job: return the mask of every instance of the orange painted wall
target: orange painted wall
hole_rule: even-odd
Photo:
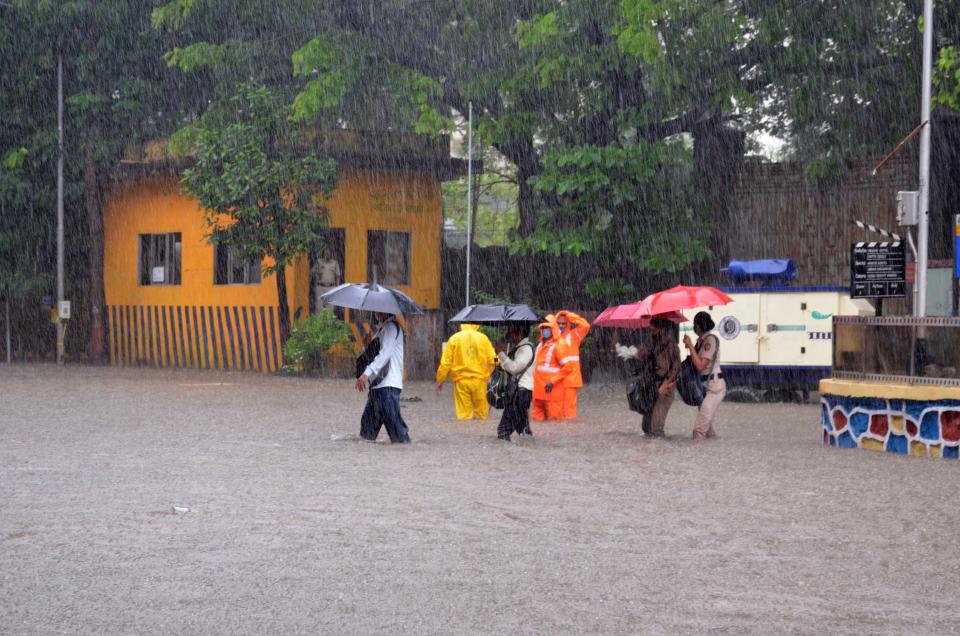
[[[276,283],[273,276],[263,278],[259,285],[213,285],[213,246],[206,242],[207,230],[195,200],[181,193],[178,179],[174,177],[156,177],[115,184],[108,190],[104,206],[104,268],[106,304],[111,305],[277,305]],[[138,285],[138,235],[164,233],[180,231],[182,240],[181,285]],[[293,308],[299,301],[288,281],[288,297]],[[287,267],[288,280],[298,275],[298,266]]]
[[[253,357],[264,361],[275,354],[264,327],[259,334],[240,329],[241,319],[224,313],[226,328],[220,329],[220,313],[211,308],[276,308],[277,300],[275,277],[266,275],[257,285],[213,285],[214,248],[204,239],[207,230],[195,200],[182,194],[178,177],[160,175],[113,183],[107,190],[104,207],[105,295],[110,313],[110,323],[119,333],[118,342],[111,341],[111,356],[115,364],[150,364],[160,366],[196,366],[210,368],[256,368],[273,372],[278,364],[252,363]],[[397,286],[428,310],[440,307],[441,190],[439,181],[431,175],[409,172],[385,174],[358,170],[341,170],[337,187],[325,204],[330,213],[329,227],[344,229],[345,260],[343,277],[349,282],[367,281],[367,230],[405,231],[410,233],[410,285]],[[139,234],[182,233],[181,285],[138,285]],[[309,306],[309,268],[306,256],[287,267],[287,288],[292,317],[299,310],[305,316]],[[191,333],[189,326],[179,332],[172,307],[207,309],[211,324],[208,331],[201,323],[198,333]],[[123,321],[123,312],[137,307],[160,308],[157,313],[139,311],[138,317],[154,315],[155,332],[147,322],[137,334],[135,324]],[[219,351],[203,352],[207,336],[213,341],[225,339]],[[186,345],[178,346],[177,338],[186,338]],[[180,348],[179,359],[172,351]]]
[[[104,208],[106,304],[145,305],[276,305],[276,289],[273,277],[264,277],[259,285],[213,285],[213,247],[203,238],[207,232],[195,200],[182,194],[177,177],[153,177],[113,184],[108,190]],[[430,175],[410,173],[384,175],[365,171],[342,171],[337,188],[325,203],[330,212],[329,226],[345,229],[345,281],[362,282],[367,280],[367,230],[407,231],[411,234],[411,284],[398,287],[427,309],[439,308],[441,205],[440,183]],[[138,286],[138,234],[181,232],[183,244],[181,286]],[[288,294],[292,309],[308,306],[309,274],[305,257],[288,268]]]
[[[345,258],[344,277],[347,282],[364,282],[370,279],[367,270],[367,232],[371,230],[403,231],[411,233],[410,284],[397,286],[425,308],[438,310],[440,302],[440,248],[442,217],[441,187],[439,181],[431,175],[411,172],[386,174],[367,171],[342,170],[337,187],[326,205],[330,212],[329,226],[345,229]]]

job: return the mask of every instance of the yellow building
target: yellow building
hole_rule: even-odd
[[[261,276],[259,267],[233,259],[232,254],[207,242],[208,231],[196,200],[182,193],[179,174],[188,163],[165,156],[161,146],[147,147],[121,162],[106,192],[104,207],[104,277],[111,364],[276,371],[282,364],[277,317],[277,290],[273,276]],[[325,205],[329,211],[328,252],[306,256],[286,268],[291,315],[296,319],[310,312],[317,294],[336,282],[362,282],[376,278],[380,283],[402,289],[430,312],[414,319],[408,332],[408,346],[414,366],[432,369],[435,364],[440,317],[441,182],[464,174],[464,162],[449,157],[448,139],[396,134],[373,134],[343,131],[317,135],[314,142],[319,152],[338,160],[338,185]]]

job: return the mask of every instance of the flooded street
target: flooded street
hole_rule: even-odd
[[[817,405],[721,405],[717,440],[695,445],[689,439],[694,410],[677,403],[669,414],[666,440],[644,440],[618,385],[589,386],[580,395],[580,418],[573,423],[533,423],[535,439],[506,444],[495,439],[497,411],[484,423],[456,422],[449,385],[438,399],[429,383],[407,385],[402,409],[414,443],[404,447],[360,442],[357,435],[364,398],[346,381],[277,378],[252,374],[16,366],[0,374],[0,633],[241,633],[598,633],[954,633],[960,575],[955,539],[959,519],[956,462],[822,448]]]

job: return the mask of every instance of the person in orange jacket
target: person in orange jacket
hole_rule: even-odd
[[[568,354],[560,361],[563,366],[569,365],[572,369],[565,383],[562,419],[572,419],[576,417],[577,395],[578,389],[583,386],[580,362],[580,346],[590,329],[590,324],[586,319],[571,311],[564,310],[557,313],[556,322],[561,333],[561,337],[567,346]]]
[[[531,414],[531,419],[541,421],[547,419],[562,419],[566,381],[574,369],[569,365],[563,365],[561,360],[568,355],[567,345],[561,337],[560,331],[553,316],[548,314],[546,322],[539,324],[540,340],[536,353],[534,373],[534,387]]]

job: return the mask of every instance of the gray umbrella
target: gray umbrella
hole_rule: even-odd
[[[470,305],[464,308],[448,321],[452,323],[466,323],[496,325],[504,325],[514,323],[538,323],[542,320],[530,307],[524,304],[479,304],[477,305]]]
[[[424,313],[414,300],[399,290],[372,283],[356,284],[344,283],[319,296],[327,304],[333,306],[372,312],[409,315]]]

